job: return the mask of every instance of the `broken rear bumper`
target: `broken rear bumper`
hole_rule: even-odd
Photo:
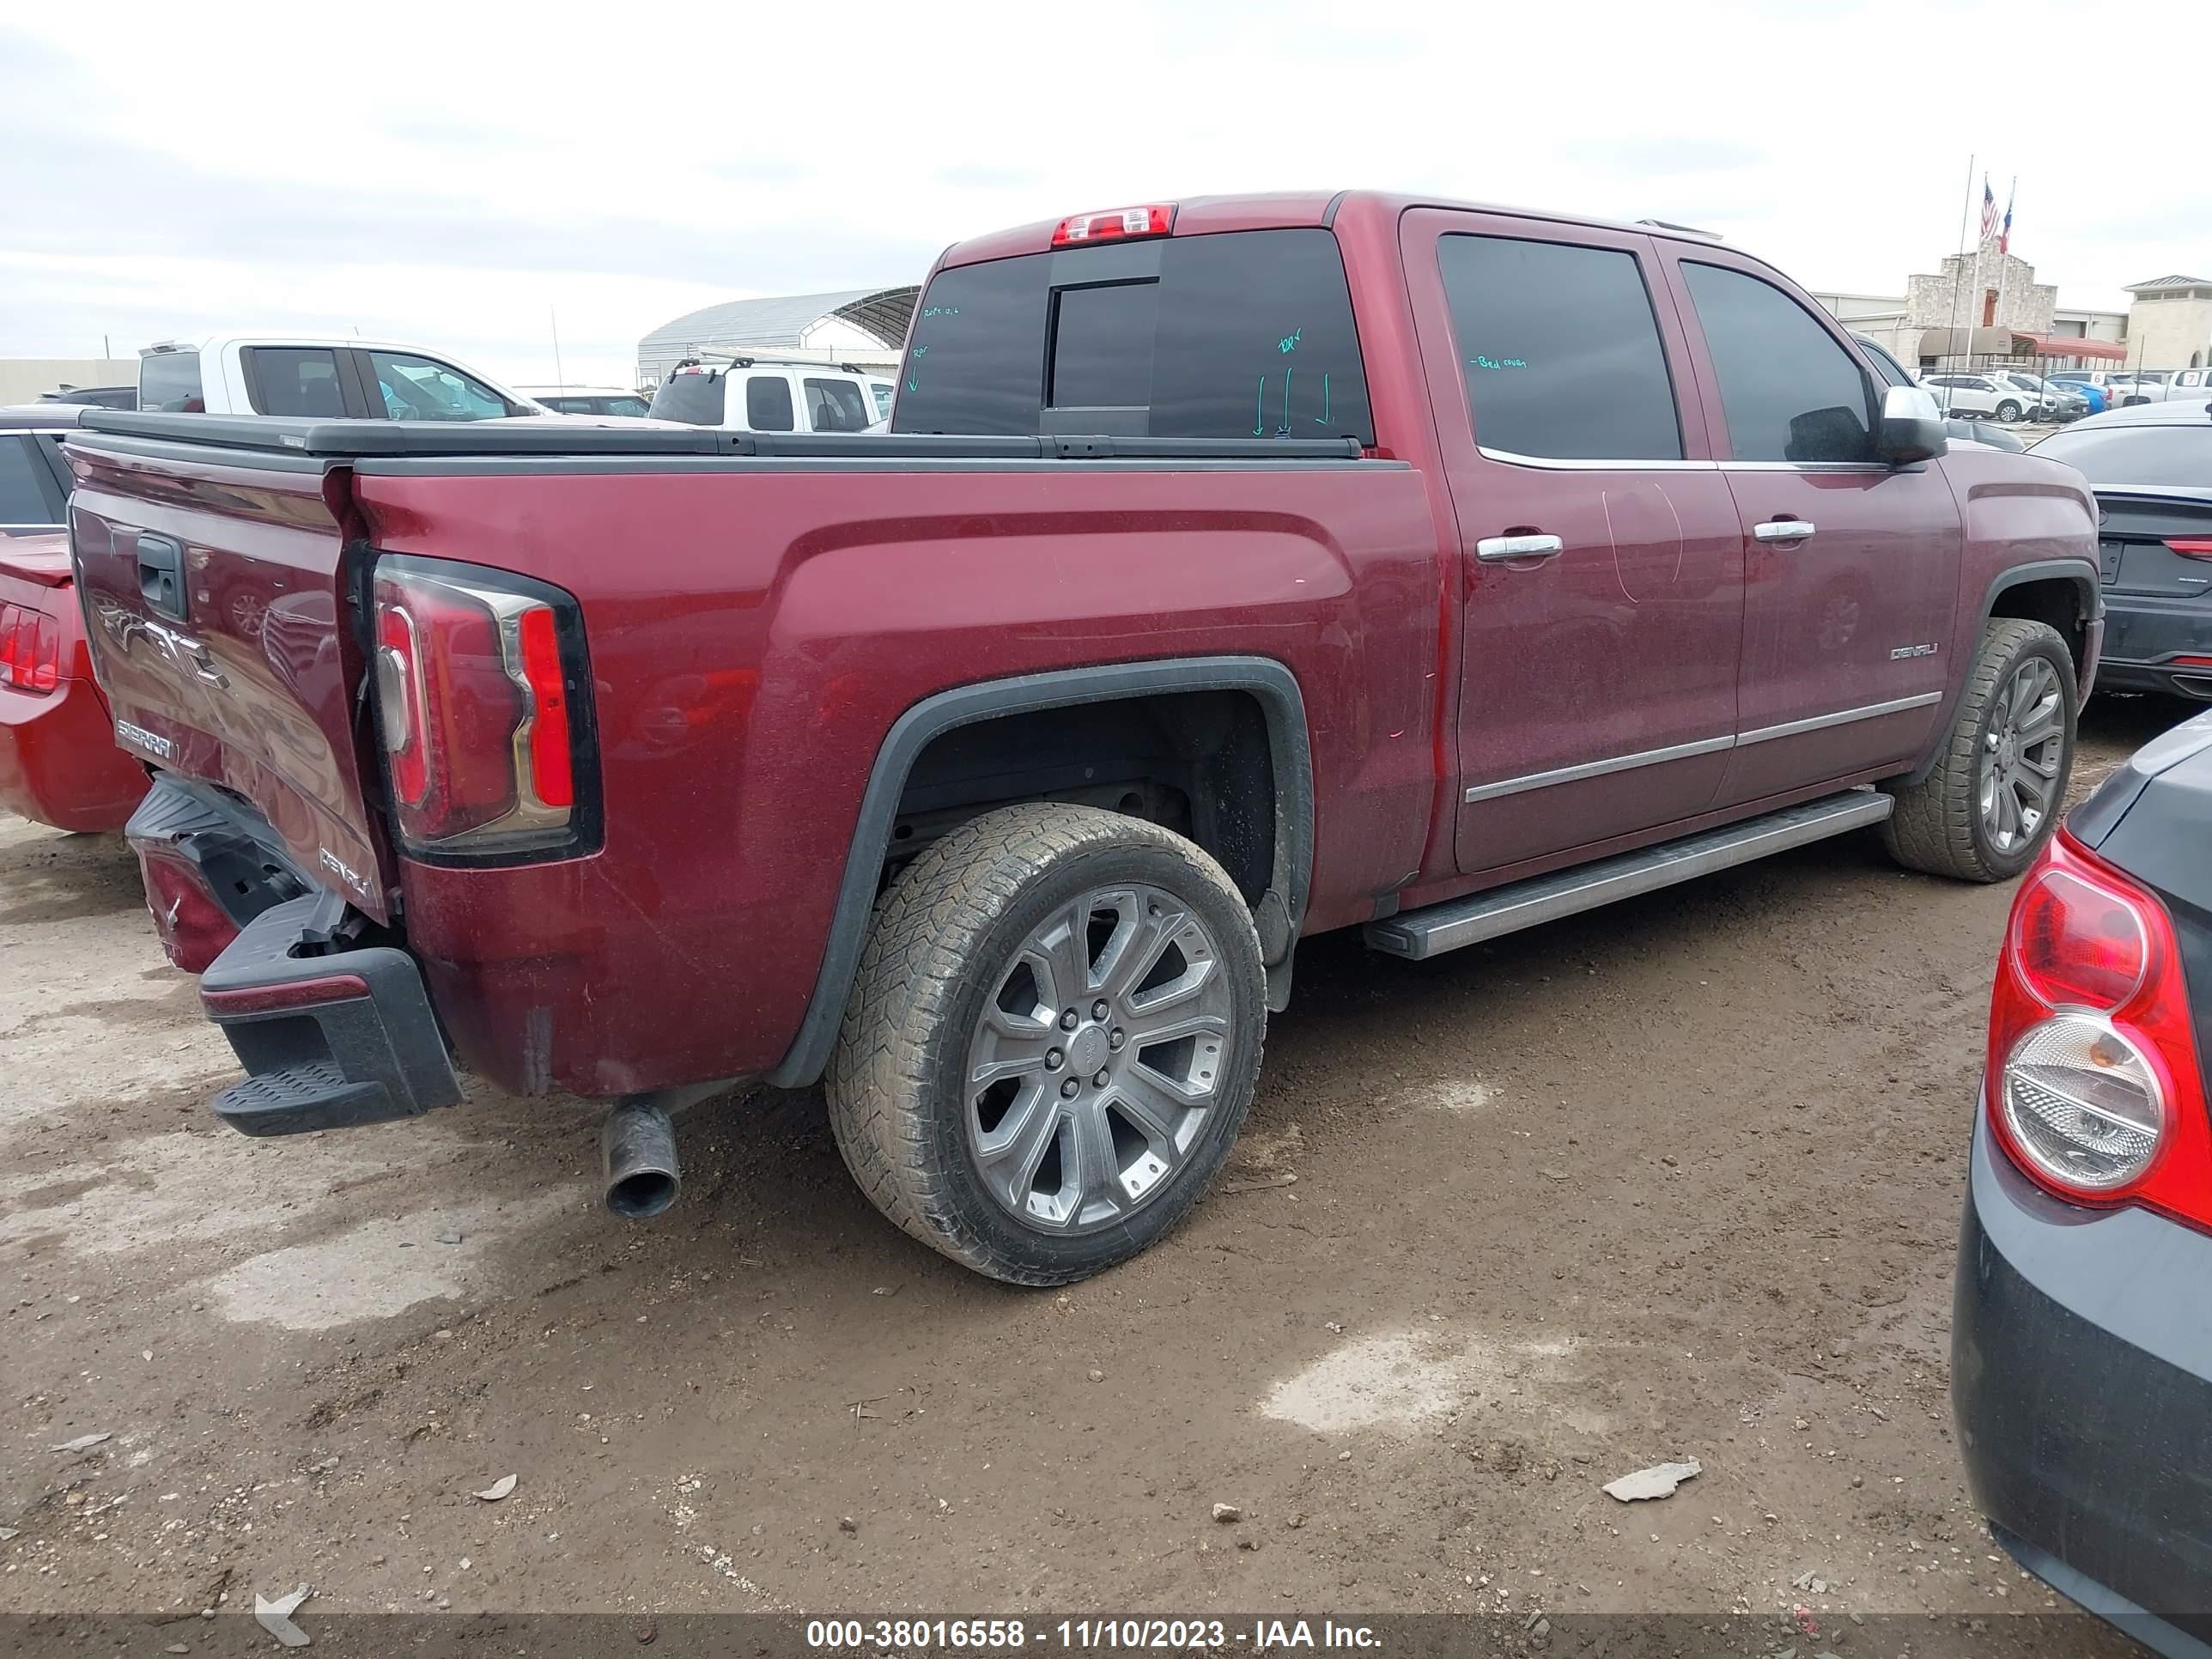
[[[201,998],[207,1014],[223,1031],[249,1075],[212,1103],[216,1117],[245,1134],[270,1136],[351,1126],[413,1115],[459,1100],[459,1084],[416,963],[405,951],[385,945],[331,951],[329,940],[344,908],[334,895],[316,893],[281,902],[255,916],[201,975]]]

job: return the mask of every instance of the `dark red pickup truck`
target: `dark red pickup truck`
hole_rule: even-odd
[[[915,1237],[981,1271],[1030,1284],[1069,1280],[1143,1249],[1198,1199],[1239,1127],[1301,936],[1358,926],[1377,950],[1417,958],[1864,824],[1914,868],[1984,881],[2016,873],[2051,832],[2100,637],[2093,500],[2066,466],[1946,440],[1923,393],[1884,386],[1832,319],[1767,265],[1694,234],[1351,192],[1208,199],[1085,216],[962,243],[938,263],[915,313],[890,436],[805,437],[661,427],[550,431],[102,414],[72,446],[74,556],[118,740],[156,775],[131,830],[166,939],[248,1070],[216,1110],[252,1134],[390,1118],[454,1101],[456,1061],[512,1091],[607,1099],[610,1202],[650,1213],[676,1190],[667,1112],[735,1078],[827,1085],[837,1139],[871,1197]]]

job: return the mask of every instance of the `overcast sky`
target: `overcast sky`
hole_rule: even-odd
[[[514,382],[551,381],[555,313],[568,380],[628,381],[637,338],[681,313],[726,298],[913,282],[946,242],[981,230],[1105,205],[1250,189],[1365,185],[1704,226],[1778,264],[1808,288],[1892,294],[1955,247],[1971,150],[1981,150],[2000,199],[2020,176],[2014,246],[2069,304],[2124,307],[2123,283],[2212,270],[2212,192],[2201,89],[2212,52],[2212,4],[2159,7],[2154,58],[2133,46],[2148,13],[2034,0],[1755,0],[1708,5],[1606,0],[1477,4],[1030,3],[607,5],[261,6],[102,3],[0,9],[0,356],[86,356],[219,331],[363,333],[441,347]]]

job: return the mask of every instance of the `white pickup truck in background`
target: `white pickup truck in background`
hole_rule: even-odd
[[[139,409],[149,411],[328,418],[460,421],[549,416],[544,406],[449,358],[405,344],[349,337],[219,337],[198,343],[162,342],[140,351]]]

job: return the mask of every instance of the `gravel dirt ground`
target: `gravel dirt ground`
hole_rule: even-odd
[[[1899,873],[1870,836],[1848,838],[1424,965],[1401,964],[1335,937],[1307,946],[1237,1159],[1184,1229],[1135,1264],[1062,1293],[1010,1291],[913,1245],[866,1206],[840,1165],[816,1093],[750,1092],[685,1118],[686,1196],[659,1222],[621,1224],[596,1204],[596,1118],[577,1103],[490,1094],[414,1122],[270,1142],[228,1133],[203,1108],[232,1061],[156,946],[125,848],[0,823],[0,1335],[9,1407],[0,1479],[0,1612],[131,1612],[156,1628],[312,1582],[310,1614],[385,1610],[1226,1613],[1273,1610],[1990,1613],[2048,1604],[1989,1542],[1957,1467],[1946,1396],[1949,1281],[1992,951],[2011,894]],[[2105,698],[2086,719],[2076,793],[2164,724],[2162,707]],[[1664,1502],[1619,1504],[1601,1483],[1679,1457],[1704,1471]]]

